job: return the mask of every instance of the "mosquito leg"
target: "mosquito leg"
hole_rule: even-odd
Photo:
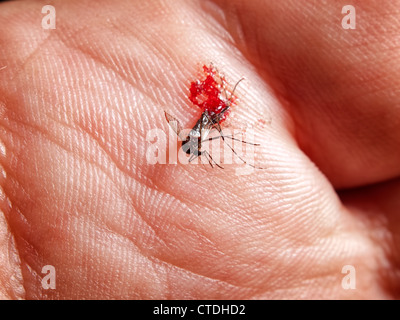
[[[211,167],[214,168],[214,167],[212,163],[209,158],[207,158],[207,154],[205,154],[205,155]]]
[[[248,142],[245,141],[240,139],[234,138],[233,139],[234,134],[230,135],[223,135],[221,131],[219,136],[214,137],[203,140],[202,142],[218,139],[223,138],[228,138],[232,140],[238,141],[243,143],[256,146],[260,146],[260,144],[256,144]]]
[[[231,100],[236,89],[238,85],[241,81],[245,80],[245,78],[241,78],[235,85],[232,91],[232,93],[230,99]]]
[[[189,163],[195,159],[199,157],[199,155],[192,154],[189,158],[188,161]],[[207,159],[209,162],[212,168],[214,166],[211,164],[209,159],[207,157]],[[204,165],[203,161],[200,161],[203,166],[204,166]]]
[[[207,171],[208,171],[207,167],[203,162],[202,160],[201,163],[203,166],[203,168],[204,166]],[[214,167],[210,164],[212,168]]]
[[[226,136],[221,134],[221,137],[228,138],[232,140],[239,141],[243,143],[255,146],[260,146],[260,144],[251,143],[240,139],[234,138],[231,136]]]
[[[243,143],[256,146],[260,146],[260,144],[252,143],[245,141],[241,139],[233,138],[234,134],[230,135],[224,135],[222,131],[221,127],[219,123],[216,123],[214,126],[219,133],[223,140],[225,139],[223,138],[228,138],[232,140],[239,141]]]
[[[248,163],[241,157],[238,154],[225,140],[225,136],[222,134],[222,130],[220,125],[219,122],[216,122],[213,127],[214,128],[218,131],[220,135],[218,137],[219,138],[221,137],[222,139],[225,143],[240,160],[244,163],[252,167],[262,169],[264,168],[257,167]],[[223,167],[219,166],[214,160],[212,161],[218,166],[222,168]],[[207,139],[205,140],[212,140],[217,137],[214,137],[213,138]],[[243,141],[241,142],[248,143],[244,141]],[[212,160],[212,157],[207,153],[209,155]],[[209,119],[208,115],[207,116]],[[205,153],[206,155],[206,152],[204,152]],[[234,140],[236,140],[235,138]],[[202,141],[201,139],[200,141]]]
[[[189,157],[188,162],[190,162],[197,158],[199,156],[197,155],[193,154]]]
[[[211,161],[209,160],[211,159],[206,156],[209,155],[208,152],[204,151],[203,153],[205,156],[211,167],[214,168],[214,167]]]
[[[257,167],[248,163],[241,157],[238,154],[230,145],[230,144],[225,141],[225,138],[223,134],[222,135],[222,130],[219,124],[220,123],[216,123],[215,127],[219,132],[221,137],[225,143],[238,158],[244,163],[252,167],[257,168],[259,167]]]
[[[213,159],[210,154],[206,151],[203,151],[204,155],[208,156],[208,158],[207,158],[211,167],[213,167],[212,162],[218,167],[222,169],[225,169],[215,161]]]

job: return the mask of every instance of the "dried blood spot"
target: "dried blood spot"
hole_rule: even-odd
[[[211,65],[209,66],[203,65],[203,79],[191,82],[189,100],[195,105],[201,108],[202,112],[207,111],[212,116],[221,112],[225,107],[234,105],[236,98],[227,87],[225,77],[219,73],[217,69]],[[230,110],[227,110],[221,117],[221,122],[224,121]]]

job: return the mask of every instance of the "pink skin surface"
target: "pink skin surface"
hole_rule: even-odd
[[[0,108],[0,299],[79,299],[83,298],[150,299],[282,299],[383,299],[400,297],[400,36],[399,1],[353,1],[357,15],[356,30],[342,29],[342,8],[346,3],[284,0],[244,1],[55,1],[51,2],[56,10],[56,30],[44,30],[41,25],[43,1],[0,2]],[[223,72],[230,85],[243,76],[247,79],[236,90],[238,101],[225,122],[225,126],[254,128],[257,147],[255,162],[266,168],[247,175],[235,175],[239,164],[227,165],[224,170],[200,165],[151,165],[146,161],[147,133],[152,129],[169,130],[163,111],[175,115],[184,127],[191,128],[201,114],[188,99],[190,82],[197,78],[199,67],[211,62]],[[47,265],[55,266],[56,289],[43,290],[41,269]],[[356,272],[356,288],[348,291],[342,287],[342,267],[352,265]]]

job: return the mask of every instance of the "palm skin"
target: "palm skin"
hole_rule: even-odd
[[[0,3],[0,43],[0,138],[1,144],[0,297],[8,299],[79,299],[83,298],[150,299],[278,299],[282,298],[371,299],[398,298],[400,256],[399,233],[400,115],[399,111],[400,59],[397,31],[399,26],[398,1],[377,4],[373,1],[356,1],[357,25],[356,30],[344,30],[341,25],[341,3],[337,1],[321,4],[311,1],[188,1],[158,2],[104,1],[55,1],[57,22],[55,30],[43,30],[41,26],[43,0]],[[266,168],[247,175],[235,175],[237,165],[211,169],[198,165],[149,165],[146,158],[147,134],[153,128],[168,129],[163,110],[176,114],[185,127],[192,127],[201,113],[188,102],[188,84],[196,77],[199,65],[211,61],[225,74],[232,84],[245,75],[247,81],[236,89],[240,102],[229,115],[227,126],[247,125],[255,128],[258,147],[256,161]],[[51,264],[56,270],[56,289],[44,290],[41,284],[42,267]],[[342,268],[347,265],[355,266],[356,289],[344,290]]]

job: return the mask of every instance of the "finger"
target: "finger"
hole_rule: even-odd
[[[300,6],[296,1],[254,1],[248,2],[216,1],[226,20],[222,20],[222,15],[217,16],[218,21],[225,24],[243,54],[259,68],[263,76],[276,92],[295,121],[296,138],[301,147],[336,187],[352,187],[382,181],[400,175],[400,147],[399,105],[398,89],[400,85],[400,52],[397,45],[396,32],[399,26],[398,9],[399,1],[387,2],[383,5],[370,1],[357,2],[354,6],[356,10],[356,30],[347,30],[342,28],[342,5],[336,1],[319,5],[309,1]]]

